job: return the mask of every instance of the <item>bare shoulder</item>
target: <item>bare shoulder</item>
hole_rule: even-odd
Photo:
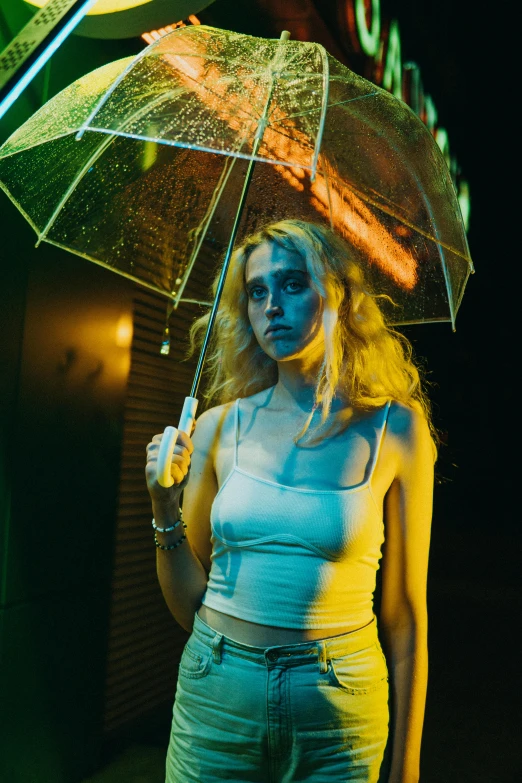
[[[397,401],[392,401],[388,418],[388,429],[398,438],[405,443],[410,442],[416,438],[422,437],[425,435],[430,436],[428,423],[423,413],[417,408],[411,407]]]
[[[233,405],[232,401],[208,409],[199,416],[196,421],[196,428],[192,438],[195,450],[200,450],[209,451],[215,449],[221,437],[223,429],[230,422]]]
[[[415,407],[411,407],[394,400],[391,405],[388,420],[388,433],[396,448],[402,464],[407,465],[418,464],[419,460],[423,462],[428,461],[433,465],[436,453],[428,422],[423,412]]]

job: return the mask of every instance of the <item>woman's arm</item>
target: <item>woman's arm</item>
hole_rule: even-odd
[[[428,674],[426,589],[433,493],[433,446],[427,423],[422,415],[403,406],[395,405],[390,413],[389,432],[397,447],[397,473],[385,499],[385,546],[382,564],[382,593],[380,617],[381,636],[390,671],[391,723],[390,727],[391,767],[388,783],[415,783],[419,780],[420,754]]]
[[[190,462],[190,476],[183,494],[183,515],[186,526],[186,540],[180,546],[168,551],[157,549],[157,575],[164,598],[171,613],[178,623],[189,633],[192,629],[194,618],[207,587],[211,548],[210,513],[213,500],[217,492],[217,481],[214,471],[213,457],[216,444],[217,422],[216,409],[211,409],[200,416],[192,440],[194,448]],[[178,518],[179,498],[164,503],[153,500],[153,513],[157,526],[168,527]],[[157,534],[160,544],[169,545],[177,542],[183,530],[179,528],[169,534]]]

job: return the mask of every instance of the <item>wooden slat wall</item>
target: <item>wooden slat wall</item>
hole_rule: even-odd
[[[182,305],[170,318],[171,350],[168,356],[160,355],[167,305],[165,297],[137,288],[134,301],[134,329],[131,364],[126,405],[119,500],[113,572],[105,706],[105,730],[108,734],[173,699],[177,675],[177,664],[188,635],[174,620],[166,607],[156,576],[155,553],[151,523],[151,506],[144,475],[146,445],[154,434],[161,432],[167,424],[177,424],[184,398],[190,391],[195,361],[183,362],[187,344],[186,337],[190,323],[202,311],[195,305]],[[193,282],[195,295],[206,297],[208,281],[208,277]]]

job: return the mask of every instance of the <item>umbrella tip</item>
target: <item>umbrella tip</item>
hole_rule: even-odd
[[[284,29],[281,33],[280,38],[281,41],[287,41],[290,37],[291,33],[289,31],[285,30]]]

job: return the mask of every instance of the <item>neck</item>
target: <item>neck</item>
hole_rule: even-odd
[[[270,404],[290,413],[307,414],[311,413],[315,403],[315,391],[319,372],[323,359],[322,351],[320,357],[311,361],[293,360],[277,363],[278,369],[278,380],[269,397]],[[332,401],[331,414],[346,410],[350,405],[349,399],[339,390]]]
[[[299,360],[278,362],[278,380],[272,396],[272,402],[282,409],[310,413],[314,404],[317,379],[322,359],[304,363]]]

